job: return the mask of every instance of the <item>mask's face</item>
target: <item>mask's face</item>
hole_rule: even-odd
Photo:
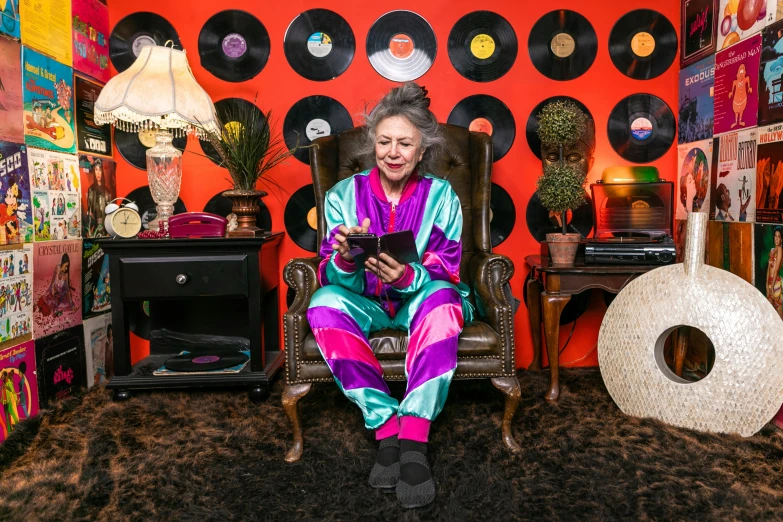
[[[586,175],[593,166],[594,158],[586,144],[580,140],[575,141],[577,142],[563,148],[563,158],[564,162],[576,168],[582,175]],[[542,144],[542,162],[544,167],[559,163],[559,147],[549,147]]]

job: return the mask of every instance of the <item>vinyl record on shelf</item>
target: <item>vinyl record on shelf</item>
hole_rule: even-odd
[[[203,211],[225,217],[232,213],[233,204],[230,198],[223,196],[223,190],[213,196],[206,204]],[[256,226],[265,231],[271,231],[272,227],[272,219],[268,208],[261,198],[258,202],[260,210],[256,217]]]
[[[676,132],[674,115],[666,103],[658,97],[648,94],[634,94],[623,99],[611,111],[608,122],[607,131],[610,143],[615,151],[626,160],[637,163],[648,163],[656,160],[663,156],[672,145]]]
[[[515,138],[516,127],[514,118],[510,110],[503,102],[496,98],[488,95],[479,94],[467,97],[460,101],[452,110],[448,117],[447,123],[467,128],[472,131],[485,132],[492,137],[494,149],[493,160],[498,161],[510,150]]]
[[[612,61],[619,71],[633,79],[646,80],[654,78],[665,72],[672,64],[677,54],[678,48],[677,34],[674,27],[668,19],[660,13],[649,9],[638,9],[627,13],[616,22],[610,33],[609,40],[609,53]]]
[[[217,370],[228,368],[239,365],[248,361],[249,357],[245,354],[239,351],[221,350],[215,350],[214,352],[204,353],[196,353],[180,354],[166,360],[163,364],[168,370],[182,372],[195,372]]]
[[[154,220],[157,215],[156,203],[152,197],[150,189],[148,185],[144,185],[135,189],[125,196],[129,200],[134,202],[138,206],[140,215],[142,222],[142,227],[144,230],[148,229],[148,222]],[[174,214],[178,214],[187,212],[185,205],[179,197],[174,205]]]
[[[126,305],[126,309],[128,316],[128,324],[130,331],[139,337],[146,340],[150,340],[150,334],[151,324],[149,307],[150,307],[149,301],[133,301]]]
[[[516,209],[513,200],[508,193],[499,185],[492,183],[491,188],[490,213],[490,229],[491,243],[492,247],[496,247],[505,241],[511,233],[514,227],[516,219]]]
[[[578,294],[572,295],[569,301],[562,310],[559,323],[561,326],[573,323],[587,311],[592,297],[592,290],[586,290]],[[527,284],[523,284],[523,300],[527,308],[528,306],[528,301]]]
[[[566,96],[553,96],[542,101],[532,111],[527,121],[526,128],[526,136],[528,144],[532,152],[541,160],[541,142],[537,132],[538,128],[538,124],[540,120],[539,115],[544,107],[550,102],[563,101],[570,101],[576,104],[586,115],[592,119],[592,115],[585,105],[577,99]]]
[[[491,11],[475,11],[460,18],[453,27],[449,35],[448,44],[448,52],[451,62],[457,71],[466,78],[479,82],[487,82],[496,80],[508,72],[516,60],[518,49],[518,42],[512,26],[505,18]]]
[[[540,200],[537,190],[531,198],[526,208],[526,220],[530,233],[538,242],[546,241],[546,234],[562,232],[559,214],[552,213],[543,206]],[[568,233],[578,233],[585,237],[589,235],[593,227],[593,204],[589,195],[585,194],[585,203],[575,210],[567,212]]]
[[[146,157],[146,151],[155,145],[155,131],[126,132],[115,127],[114,132],[114,140],[121,156],[129,163],[135,167],[143,170],[147,170]],[[179,150],[184,152],[187,142],[187,137],[182,137],[174,138],[172,142],[173,146]]]
[[[355,38],[349,23],[338,14],[326,9],[310,9],[297,16],[288,27],[284,39],[284,52],[290,66],[300,75],[307,79],[318,81],[332,80],[345,72],[352,62],[355,51]]]
[[[167,41],[172,40],[175,49],[183,50],[177,33],[173,26],[163,17],[151,12],[136,12],[125,17],[116,24],[110,35],[110,45],[109,52],[112,63],[118,72],[122,72],[131,66],[135,61],[143,47],[147,45],[165,45]]]
[[[530,58],[537,70],[547,77],[556,80],[562,81],[575,79],[585,73],[592,66],[597,54],[597,37],[595,31],[589,21],[582,15],[574,11],[561,9],[549,12],[543,16],[536,22],[531,30],[528,42],[528,47]]]
[[[296,102],[288,112],[285,118],[283,128],[283,135],[287,147],[292,150],[297,144],[305,147],[317,138],[339,133],[353,128],[353,122],[349,112],[337,101],[327,96],[313,95],[302,99]],[[305,164],[309,164],[309,149],[299,149],[293,155]]]
[[[239,125],[235,122],[231,121],[231,115],[236,113],[243,106],[251,107],[258,112],[259,116],[257,122],[257,126],[262,126],[266,124],[266,120],[264,115],[259,108],[249,101],[239,98],[225,98],[215,103],[216,114],[225,127],[229,127],[233,125]],[[202,140],[198,141],[205,155],[214,163],[220,166],[222,161],[218,152],[208,141]]]
[[[415,80],[427,72],[433,63],[437,52],[437,41],[434,31],[426,20],[415,12],[399,10],[384,14],[373,24],[368,33],[366,41],[366,53],[373,68],[382,76],[392,81],[403,82]]]
[[[312,183],[297,190],[291,197],[287,203],[284,212],[284,221],[286,230],[295,243],[302,248],[314,253],[318,252],[319,243],[317,235],[317,214],[314,189]]]
[[[202,66],[219,79],[231,82],[242,82],[253,78],[263,69],[267,62],[270,52],[270,41],[268,33],[263,24],[252,14],[239,10],[224,10],[210,17],[202,28],[198,40],[198,49]]]

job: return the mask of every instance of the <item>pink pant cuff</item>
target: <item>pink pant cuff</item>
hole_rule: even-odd
[[[376,437],[376,440],[380,440],[399,434],[399,426],[398,419],[397,415],[394,415],[380,427],[376,429],[375,433]]]
[[[430,420],[422,418],[410,416],[400,416],[400,423],[399,438],[424,443],[428,442],[428,436],[431,424]]]

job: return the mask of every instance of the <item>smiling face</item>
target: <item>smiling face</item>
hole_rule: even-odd
[[[738,69],[737,74],[737,79],[741,81],[745,78],[746,73],[746,69],[744,64],[741,64]]]
[[[381,121],[376,127],[375,148],[376,162],[379,168],[381,176],[394,183],[400,183],[408,178],[421,160],[426,150],[421,146],[421,133],[407,118],[400,116],[392,116]]]

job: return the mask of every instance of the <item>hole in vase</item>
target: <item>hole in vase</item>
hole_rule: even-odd
[[[715,361],[715,350],[712,342],[703,331],[695,327],[686,325],[679,325],[669,329],[660,336],[656,344],[655,356],[659,369],[669,378],[676,383],[687,384],[697,382],[706,377],[712,369]]]

